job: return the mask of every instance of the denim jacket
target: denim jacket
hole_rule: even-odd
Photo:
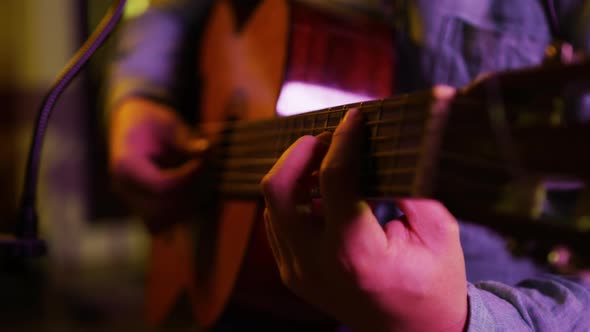
[[[567,39],[576,47],[590,50],[590,1],[574,0],[556,1],[559,36],[553,36],[540,0],[397,0],[393,1],[370,1],[375,6],[383,5],[385,11],[391,11],[396,33],[395,39],[398,65],[397,86],[400,93],[428,87],[434,84],[447,84],[459,87],[467,84],[481,73],[535,65],[542,60],[546,46],[555,38]],[[464,250],[469,284],[469,331],[590,331],[590,293],[588,285],[559,277],[541,274],[541,270],[528,261],[511,257],[501,237],[483,227],[461,222],[461,239]],[[109,86],[109,107],[130,96],[147,96],[179,107],[182,91],[177,84],[184,64],[181,59],[188,53],[193,62],[198,51],[183,44],[189,34],[199,32],[211,1],[159,0],[143,15],[128,22],[112,64]],[[353,0],[323,0],[351,4]]]

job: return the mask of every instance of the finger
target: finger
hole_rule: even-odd
[[[313,136],[303,136],[294,143],[279,159],[262,181],[261,186],[263,194],[271,211],[276,212],[278,216],[286,216],[296,214],[295,206],[299,204],[309,204],[311,199],[309,191],[309,180],[313,170],[317,169],[327,150],[327,146]]]
[[[359,191],[360,163],[363,128],[362,117],[358,109],[352,109],[347,114],[345,118],[336,129],[332,137],[332,142],[320,170],[320,188],[323,201],[327,236],[336,244],[340,251],[339,256],[351,258],[358,257],[384,248],[387,244],[385,234],[372,212],[368,204],[360,198]]]
[[[338,220],[346,218],[357,213],[359,205],[359,193],[360,159],[363,126],[360,111],[357,109],[351,109],[346,115],[343,121],[338,125],[332,137],[332,142],[320,168],[320,189],[327,219]]]
[[[263,215],[265,223],[265,227],[268,241],[276,263],[280,269],[281,265],[286,263],[286,260],[283,258],[284,256],[281,249],[280,244],[281,243],[274,228],[273,222],[270,215],[269,209],[265,207]]]
[[[458,239],[459,235],[459,230],[456,218],[447,210],[445,206],[438,201],[429,199],[414,199],[399,199],[395,201],[399,209],[404,213],[406,222],[410,232],[418,237],[422,242],[430,247],[437,247],[442,244],[447,244],[451,240]]]

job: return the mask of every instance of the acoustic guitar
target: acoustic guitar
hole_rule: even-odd
[[[305,2],[278,0],[248,1],[222,1],[213,6],[202,40],[199,73],[203,80],[199,131],[213,142],[214,150],[201,190],[208,195],[196,207],[196,219],[177,223],[153,237],[147,289],[147,319],[154,325],[163,322],[181,296],[188,296],[196,322],[205,327],[212,325],[230,302],[283,315],[296,314],[298,319],[322,319],[315,311],[297,300],[282,286],[267,244],[261,216],[259,182],[286,148],[300,136],[333,130],[349,108],[361,108],[366,120],[366,144],[363,156],[363,192],[366,198],[431,197],[440,199],[459,217],[488,224],[511,233],[531,234],[539,240],[560,238],[574,245],[587,243],[588,233],[575,228],[538,220],[531,225],[531,213],[502,200],[508,188],[526,179],[558,174],[582,181],[589,176],[590,156],[568,148],[589,138],[588,125],[561,123],[554,106],[559,98],[585,88],[590,72],[590,64],[560,65],[495,74],[463,89],[453,97],[436,95],[430,91],[384,99],[377,99],[393,95],[395,62],[391,31],[385,22],[367,12],[346,12],[311,6]],[[325,104],[352,103],[330,108],[314,101],[314,97]],[[303,109],[320,110],[294,115]]]

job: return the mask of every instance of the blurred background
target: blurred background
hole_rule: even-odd
[[[102,88],[101,83],[106,70],[106,62],[114,41],[112,37],[108,44],[97,55],[91,64],[60,99],[53,114],[43,148],[39,198],[40,232],[49,245],[49,255],[22,268],[0,267],[0,330],[5,331],[126,331],[132,328],[146,331],[142,318],[143,280],[149,239],[142,225],[127,214],[113,196],[106,173],[105,145],[101,99]],[[0,232],[12,232],[22,185],[27,151],[30,143],[34,119],[43,96],[51,82],[105,13],[111,1],[93,0],[0,0],[0,99],[2,107],[0,114]],[[129,0],[125,14],[127,18],[140,13],[147,7],[148,0]]]
[[[106,142],[104,129],[103,82],[108,69],[109,58],[117,39],[117,32],[93,58],[90,65],[67,90],[58,103],[52,117],[43,148],[39,188],[40,236],[48,242],[48,256],[25,265],[8,265],[0,261],[0,331],[149,331],[143,320],[144,284],[150,238],[141,222],[129,214],[117,199],[111,188],[106,166]],[[0,234],[13,232],[23,181],[25,165],[36,115],[42,99],[52,81],[102,18],[111,2],[102,0],[0,0],[0,138]],[[195,331],[195,325],[180,310],[178,318],[158,331]],[[128,0],[124,19],[132,18],[147,9],[149,0]],[[579,222],[589,228],[588,210],[583,212]],[[558,207],[557,212],[572,210],[571,206]]]

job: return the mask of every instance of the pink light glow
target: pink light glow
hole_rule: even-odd
[[[364,101],[375,99],[367,95],[354,93],[324,86],[295,81],[286,83],[283,86],[277,104],[277,113],[282,116],[288,116],[339,105]]]

